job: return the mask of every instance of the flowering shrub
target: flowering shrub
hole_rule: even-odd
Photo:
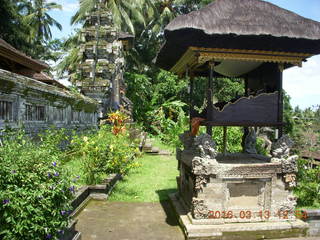
[[[108,116],[108,121],[113,124],[112,128],[112,132],[114,135],[123,134],[125,133],[126,129],[125,122],[128,118],[125,114],[119,111],[115,111],[117,112],[109,113]]]
[[[69,203],[73,194],[74,188],[66,173],[61,166],[59,160],[62,154],[58,147],[57,143],[64,139],[65,135],[62,131],[58,134],[51,132],[47,132],[47,134],[42,136],[36,143],[22,133],[19,134],[15,137],[9,137],[3,141],[3,145],[0,150],[0,239],[7,240],[15,240],[57,239],[61,235],[68,224],[70,210],[71,210]]]
[[[104,124],[98,132],[79,136],[75,136],[71,143],[71,146],[72,158],[81,158],[82,171],[84,174],[86,184],[92,184],[99,183],[106,174],[115,173],[125,173],[131,168],[138,166],[138,165],[134,160],[135,155],[138,153],[138,149],[136,145],[130,141],[127,135],[123,133],[117,132],[117,136],[113,134],[113,128]]]

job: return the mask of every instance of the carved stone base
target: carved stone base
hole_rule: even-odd
[[[300,220],[296,220],[263,222],[232,223],[218,223],[212,224],[206,219],[195,221],[179,197],[180,196],[176,193],[168,195],[173,207],[179,219],[179,222],[183,231],[187,239],[203,239],[210,240],[208,239],[223,240],[247,240],[270,239],[294,237],[301,237],[305,236],[308,228],[308,224]]]

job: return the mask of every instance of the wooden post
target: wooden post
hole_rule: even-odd
[[[242,145],[242,149],[244,153],[245,147],[245,140],[247,136],[249,133],[249,128],[247,127],[245,127],[243,128],[244,132],[243,130]],[[249,95],[248,79],[248,77],[246,74],[245,79],[245,96],[248,97]]]
[[[227,147],[227,126],[224,126],[223,129],[223,155],[226,155]]]
[[[284,66],[283,64],[279,64],[279,81],[278,98],[278,121],[279,123],[283,123],[283,74]],[[278,127],[278,131],[279,131],[278,137],[281,138],[283,135],[283,127],[282,125]]]
[[[193,117],[192,112],[193,114],[193,108],[194,104],[193,100],[194,84],[194,77],[192,73],[190,75],[190,95],[189,93],[190,99],[189,98],[190,103],[190,107],[189,112],[190,118],[189,116],[190,120],[190,124],[191,122]],[[191,130],[191,123],[190,125],[190,132]]]
[[[213,108],[212,95],[213,97],[213,80],[214,66],[214,62],[212,61],[213,62],[209,62],[209,74],[207,92],[207,114],[206,118],[207,122],[210,122],[212,120]],[[207,135],[208,133],[211,137],[212,135],[212,126],[208,125],[210,126],[207,126]]]
[[[190,78],[189,83],[188,89],[189,97],[189,129],[191,133],[192,127],[192,123],[191,125],[192,118],[191,114],[192,108],[192,95],[193,89],[192,91],[193,86],[192,86],[193,84]],[[188,79],[189,77],[189,67],[187,64],[185,72],[185,78]]]

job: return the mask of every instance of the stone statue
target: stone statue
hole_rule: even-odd
[[[215,150],[216,145],[211,136],[207,134],[201,134],[201,135],[196,137],[194,140],[194,144],[195,146],[198,151],[200,157],[203,158],[215,159],[217,155],[217,153],[216,148]]]
[[[297,161],[298,157],[299,156],[295,155],[290,156],[290,150],[293,145],[293,141],[286,135],[284,135],[276,142],[272,145],[271,153],[272,157],[271,162],[277,163],[281,163],[282,167],[282,173],[284,173],[284,181],[290,189],[291,188],[296,186],[296,174],[295,174],[298,170],[297,165]]]
[[[254,129],[253,128],[249,128],[249,132],[245,139],[245,143],[244,150],[245,153],[253,154],[257,154],[256,147],[256,141],[257,137]]]
[[[289,157],[290,149],[291,149],[293,145],[293,141],[286,135],[284,135],[276,142],[272,145],[271,152],[273,158],[279,158],[277,159],[285,158]]]

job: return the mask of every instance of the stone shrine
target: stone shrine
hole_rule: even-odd
[[[310,20],[266,2],[258,0],[217,0],[201,9],[175,18],[165,29],[166,42],[158,54],[156,61],[158,66],[182,76],[190,77],[190,130],[181,135],[183,149],[177,149],[178,166],[180,173],[177,178],[178,192],[170,196],[187,239],[271,239],[287,237],[305,236],[308,225],[299,219],[304,217],[302,212],[296,211],[296,199],[291,189],[296,185],[297,161],[298,156],[290,155],[290,149],[294,143],[283,133],[283,101],[282,74],[285,69],[295,66],[301,66],[306,59],[320,53],[320,23]],[[214,102],[214,82],[226,77],[230,79],[242,79],[245,92],[244,96],[237,96],[229,102]],[[256,150],[256,130],[261,127],[272,128],[275,133],[269,156],[259,155]],[[244,131],[242,146],[244,151],[237,153],[227,153],[228,126],[242,127]],[[202,111],[197,111],[194,105],[195,87],[194,77],[208,77],[204,99],[206,106]],[[220,154],[212,138],[212,127],[223,127],[223,150]],[[207,133],[196,136],[200,126],[205,126]]]

